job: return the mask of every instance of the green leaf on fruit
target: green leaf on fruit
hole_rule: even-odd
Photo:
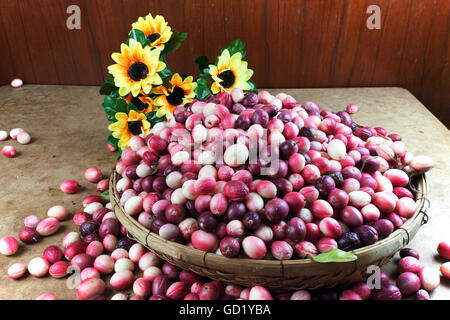
[[[313,260],[320,263],[341,262],[348,262],[357,260],[357,256],[351,253],[352,252],[348,252],[338,249],[333,249],[331,251],[319,254],[319,255],[312,257]]]
[[[102,192],[100,195],[101,198],[104,203],[106,203],[110,202],[109,190],[105,190],[107,191]]]
[[[171,38],[164,44],[164,48],[162,52],[161,51],[161,55],[165,55],[176,50],[180,47],[182,42],[186,39],[187,35],[187,33],[181,33],[173,29],[172,30],[173,32]]]

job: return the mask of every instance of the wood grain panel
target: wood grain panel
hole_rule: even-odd
[[[26,83],[100,85],[107,73],[106,67],[112,63],[111,53],[120,50],[120,43],[125,40],[132,23],[149,12],[164,15],[172,27],[189,33],[187,42],[175,53],[167,57],[171,68],[181,73],[198,74],[193,60],[199,55],[206,54],[213,60],[222,46],[239,37],[247,43],[247,59],[251,68],[255,70],[254,81],[258,87],[338,87],[361,86],[397,86],[407,88],[450,128],[450,15],[450,0],[272,0],[92,0],[0,0],[0,84],[8,83],[13,77],[22,77]],[[67,7],[73,3],[81,7],[81,30],[66,29]],[[371,4],[381,7],[381,30],[370,30],[366,27],[367,9]]]

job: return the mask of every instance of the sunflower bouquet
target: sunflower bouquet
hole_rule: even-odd
[[[175,108],[179,106],[188,107],[193,100],[208,100],[212,94],[217,94],[221,92],[229,92],[236,87],[246,91],[256,92],[255,86],[250,80],[254,72],[249,68],[245,59],[244,41],[238,39],[223,49],[213,64],[206,56],[200,56],[195,60],[199,68],[199,77],[195,82],[193,76],[171,72],[165,55],[177,50],[186,38],[188,33],[181,33],[171,28],[162,16],[149,14],[134,22],[126,42],[121,44],[120,53],[113,53],[112,58],[115,63],[107,68],[109,73],[99,93],[106,96],[102,105],[108,119],[111,123],[107,128],[112,132],[108,139],[108,146],[114,150],[118,148],[120,152],[127,147],[131,138],[136,135],[147,135],[151,127],[156,123],[170,119]]]

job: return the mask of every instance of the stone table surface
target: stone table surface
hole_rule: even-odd
[[[52,292],[60,299],[76,299],[75,290],[71,288],[71,279],[35,278],[28,275],[19,280],[10,280],[6,274],[8,267],[15,262],[22,262],[26,265],[34,257],[40,256],[48,245],[61,245],[61,241],[66,232],[78,230],[71,220],[73,213],[81,210],[83,197],[90,194],[96,194],[95,185],[84,180],[84,169],[94,166],[100,168],[105,175],[109,174],[118,154],[109,152],[106,147],[107,127],[108,123],[101,107],[102,98],[98,93],[98,87],[76,86],[49,86],[27,85],[17,90],[8,86],[0,87],[0,130],[9,130],[20,126],[32,135],[32,143],[20,146],[15,140],[0,141],[0,148],[6,145],[14,145],[19,153],[10,159],[0,155],[0,236],[16,236],[23,225],[23,218],[31,214],[44,218],[50,206],[60,204],[66,206],[71,214],[70,219],[61,223],[62,227],[55,235],[41,239],[38,243],[31,245],[21,244],[18,253],[12,256],[0,256],[0,299],[33,299],[43,293]],[[353,116],[358,124],[385,127],[388,131],[401,134],[409,150],[415,154],[431,155],[435,162],[435,167],[427,176],[431,191],[429,195],[431,206],[428,212],[430,218],[428,223],[421,228],[409,245],[420,252],[422,264],[438,268],[443,261],[436,255],[436,247],[439,241],[450,240],[450,189],[448,167],[450,136],[449,130],[422,105],[414,96],[403,88],[387,88],[305,89],[270,89],[271,93],[287,92],[301,102],[314,100],[322,107],[336,111],[344,109],[347,104],[354,103],[359,106],[359,112]],[[59,190],[59,184],[65,179],[77,179],[83,187],[78,194],[66,195]],[[450,280],[442,279],[442,285],[431,294],[432,299],[450,299]],[[390,273],[395,273],[396,258],[383,269]],[[111,296],[113,292],[108,290],[107,296]]]

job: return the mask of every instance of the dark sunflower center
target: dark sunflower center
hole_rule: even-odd
[[[184,96],[184,92],[183,89],[175,85],[172,91],[167,97],[168,102],[172,105],[176,106],[180,105],[183,101]]]
[[[150,42],[152,43],[160,38],[160,34],[156,33],[153,33],[151,34],[147,37]]]
[[[131,99],[131,103],[140,111],[145,110],[148,105],[148,104],[143,102],[139,97],[132,97]]]
[[[141,134],[142,130],[141,129],[141,125],[142,125],[141,121],[129,121],[128,124],[128,129],[133,135],[137,135]]]
[[[227,70],[222,72],[217,76],[222,80],[220,83],[221,86],[225,88],[231,88],[235,81],[235,77],[234,73],[230,70]]]
[[[128,74],[132,80],[137,81],[141,80],[146,78],[148,73],[148,68],[145,63],[139,62],[134,62],[130,67],[128,71]]]

